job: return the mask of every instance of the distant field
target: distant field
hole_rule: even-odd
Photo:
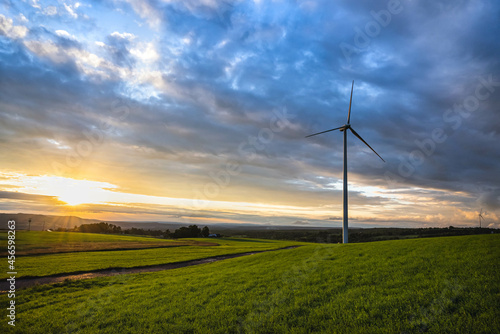
[[[0,331],[18,333],[312,333],[500,333],[500,235],[471,236],[404,240],[342,245],[307,245],[294,249],[259,254],[207,264],[161,272],[126,275],[71,282],[50,286],[41,286],[19,291],[16,296],[17,316],[16,327],[7,329],[6,320],[0,322]],[[0,305],[7,305],[7,297],[1,295]],[[205,247],[208,251],[219,247]]]
[[[119,235],[85,233],[67,232],[18,231],[16,234],[16,255],[31,255],[52,253],[69,252],[122,249],[132,249],[160,247],[191,245],[197,245],[204,246],[217,245],[206,240],[202,241],[170,240],[172,239],[165,240],[156,238]],[[7,232],[0,232],[0,240],[3,244],[7,238]],[[0,252],[0,256],[7,255],[5,246]]]
[[[227,238],[221,239],[193,239],[178,241],[164,241],[159,239],[110,235],[59,232],[55,234],[63,240],[67,239],[68,243],[79,244],[82,250],[95,250],[96,244],[102,243],[102,247],[112,244],[121,249],[131,248],[128,244],[138,245],[145,249],[138,249],[91,252],[64,252],[43,255],[21,256],[16,258],[17,277],[36,276],[45,276],[63,273],[120,267],[127,268],[137,266],[164,264],[204,258],[213,256],[246,252],[256,250],[263,250],[280,248],[301,243],[297,242]],[[29,249],[40,249],[32,242],[44,233],[52,237],[52,233],[40,232],[26,232],[17,235],[16,244],[24,240],[24,245]],[[151,248],[160,245],[182,246],[183,247]],[[49,247],[50,243],[47,237],[41,244],[45,247]],[[0,280],[9,277],[3,270],[0,274]],[[64,246],[59,249],[66,249]]]

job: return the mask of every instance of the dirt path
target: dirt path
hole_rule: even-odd
[[[16,290],[30,287],[35,285],[52,284],[63,282],[66,280],[78,280],[127,274],[149,272],[153,272],[180,268],[207,263],[256,254],[266,252],[297,248],[298,246],[290,246],[288,247],[269,250],[257,251],[217,256],[201,259],[165,264],[133,267],[129,268],[114,268],[102,269],[85,272],[74,272],[41,277],[23,278],[17,278],[15,281]],[[0,293],[6,293],[9,289],[9,282],[3,280],[0,284]]]

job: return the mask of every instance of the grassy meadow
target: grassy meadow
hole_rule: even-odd
[[[206,241],[183,240],[161,239],[156,238],[106,234],[84,233],[76,233],[37,231],[16,231],[16,255],[35,255],[52,253],[105,250],[124,249],[134,249],[160,247],[195,245],[217,245]],[[7,241],[7,233],[3,232],[0,235],[0,241]],[[7,255],[6,248],[0,249],[0,256]]]
[[[22,250],[39,249],[37,245],[38,240],[42,240],[41,244],[45,247],[50,245],[50,241],[57,240],[55,246],[58,252],[53,249],[45,254],[39,255],[35,254],[16,257],[16,267],[20,268],[17,277],[47,276],[51,275],[110,268],[128,268],[132,267],[172,263],[223,255],[247,252],[257,250],[267,250],[281,248],[292,245],[300,245],[300,242],[231,238],[217,239],[182,239],[182,241],[129,236],[82,233],[54,232],[17,232],[16,237],[16,244],[22,245]],[[79,251],[75,252],[65,251],[73,244],[79,244]],[[1,271],[0,280],[8,277],[6,271]],[[60,247],[61,240],[67,240],[68,244],[66,247]],[[163,245],[177,246],[179,247],[155,248]],[[128,249],[130,244],[134,245],[136,249]],[[2,233],[1,237],[6,240],[6,233]],[[142,245],[143,249],[137,249],[138,245]],[[112,244],[112,248],[103,248]],[[88,252],[84,252],[86,244]],[[96,247],[100,247],[100,251],[96,251]],[[95,246],[101,242],[102,246]]]
[[[5,319],[0,325],[0,332],[25,333],[423,333],[500,333],[500,234],[471,236],[387,241],[343,245],[305,244],[298,248],[258,254],[201,265],[159,272],[124,275],[33,287],[16,293],[17,316],[15,328],[9,328]],[[220,247],[256,247],[270,241],[227,240],[221,239],[221,246],[200,248],[209,252]],[[7,296],[1,295],[0,304],[7,305]],[[156,250],[177,250],[185,247]],[[179,254],[171,253],[172,261]]]

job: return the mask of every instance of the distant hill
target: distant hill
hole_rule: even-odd
[[[0,213],[0,229],[7,229],[7,222],[13,218],[16,222],[16,228],[19,230],[27,230],[29,226],[31,230],[41,231],[43,229],[51,229],[64,228],[71,229],[78,225],[105,222],[113,224],[122,227],[122,229],[128,229],[133,227],[137,228],[157,230],[163,230],[167,229],[174,230],[186,224],[178,223],[143,222],[127,222],[111,221],[91,219],[86,219],[74,216],[58,216],[50,215],[28,214],[22,213],[14,214]],[[29,223],[29,219],[31,219],[31,224]]]
[[[0,213],[0,229],[6,229],[8,220],[16,220],[16,230],[27,230],[30,225],[31,230],[37,230],[39,231],[43,229],[71,228],[83,224],[96,223],[100,222],[99,220],[89,219],[84,219],[73,216],[55,216],[51,215],[29,214],[20,213],[14,214]],[[29,223],[29,219],[31,219],[31,223]]]
[[[135,221],[115,221],[91,219],[87,219],[74,216],[63,216],[47,215],[19,213],[15,214],[0,213],[0,229],[6,229],[8,220],[14,219],[18,230],[27,230],[30,225],[31,230],[39,231],[43,229],[52,229],[63,228],[70,229],[85,224],[104,222],[119,226],[123,229],[138,228],[156,230],[164,230],[169,229],[171,232],[180,227],[190,225],[191,223],[165,222]],[[278,226],[247,224],[230,224],[226,223],[214,224],[205,224],[194,222],[192,224],[197,225],[201,227],[207,225],[212,232],[232,235],[241,231],[247,232],[252,231],[281,230],[286,230],[290,229],[297,230],[308,229],[306,230],[324,229],[322,228],[289,226]],[[27,222],[31,218],[31,224]]]
[[[243,237],[282,240],[292,240],[308,242],[331,243],[341,242],[342,228],[320,227],[286,226],[279,226],[248,224],[234,224],[220,223],[218,224],[206,224],[212,233],[218,233],[227,237]],[[156,222],[132,222],[110,221],[91,219],[85,219],[73,216],[61,216],[30,214],[19,213],[15,214],[0,213],[0,230],[6,230],[8,220],[15,219],[17,230],[27,230],[29,225],[27,220],[31,219],[30,227],[32,231],[39,231],[43,229],[54,229],[61,228],[70,229],[85,224],[104,222],[119,226],[124,230],[134,228],[138,228],[146,230],[168,230],[172,232],[181,227],[193,224],[202,227],[206,225],[198,223]],[[429,237],[498,233],[500,229],[478,228],[455,228],[451,226],[446,228],[350,228],[349,237],[351,243]]]

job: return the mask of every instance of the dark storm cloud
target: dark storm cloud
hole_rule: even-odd
[[[498,210],[500,207],[500,190],[496,189],[492,189],[494,190],[487,191],[482,193],[479,199],[479,204],[489,210]]]
[[[500,81],[496,52],[497,46],[485,47],[492,36],[492,29],[498,32],[498,25],[480,24],[482,18],[476,13],[491,9],[485,21],[490,23],[498,9],[489,2],[475,9],[473,3],[446,4],[441,11],[434,5],[416,7],[418,22],[414,20],[415,10],[410,14],[401,13],[371,44],[353,63],[357,77],[380,92],[371,106],[363,105],[363,100],[373,100],[362,91],[355,89],[353,108],[353,125],[389,162],[384,169],[376,169],[353,162],[354,172],[359,172],[370,179],[370,174],[378,179],[388,170],[399,175],[400,157],[408,160],[412,152],[419,149],[416,140],[420,143],[432,137],[433,128],[443,128],[448,138],[445,143],[435,144],[435,150],[421,163],[410,166],[411,172],[404,173],[403,182],[424,187],[439,185],[445,189],[454,190],[470,183],[485,182],[491,173],[484,173],[484,167],[498,168],[493,162],[498,160],[498,153],[484,142],[498,137],[499,124],[498,103],[498,84],[487,100],[481,103],[480,107],[467,118],[462,118],[462,124],[458,127],[457,121],[447,123],[443,118],[448,109],[453,109],[454,104],[462,104],[469,95],[474,96],[476,87],[480,82],[477,77],[487,78],[492,73],[495,82]],[[390,46],[391,62],[383,62],[380,68],[363,67],[362,59],[372,52],[384,52],[384,47]],[[489,131],[486,137],[474,123],[483,118],[489,118]],[[453,18],[450,12],[469,19],[470,26],[456,23],[450,26]],[[483,39],[483,47],[464,52],[472,45],[478,45]],[[406,29],[393,29],[407,21]],[[471,27],[479,29],[471,33]],[[370,130],[362,131],[366,125]],[[396,34],[402,30],[403,36]],[[393,42],[387,38],[394,36]],[[481,58],[474,56],[480,52]],[[403,63],[398,65],[398,57]],[[369,162],[363,158],[362,163]]]

